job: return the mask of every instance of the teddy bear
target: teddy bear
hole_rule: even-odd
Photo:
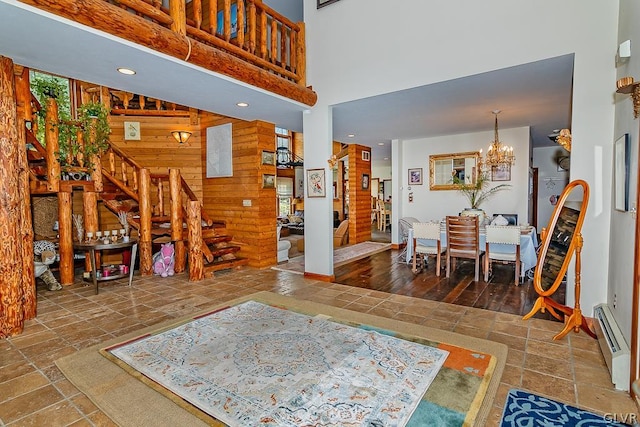
[[[159,275],[162,277],[172,276],[174,275],[175,255],[175,251],[174,247],[172,243],[164,243],[161,247],[160,251],[153,255],[153,268],[154,274]]]

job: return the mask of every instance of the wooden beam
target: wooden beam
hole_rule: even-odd
[[[185,59],[191,63],[228,76],[251,85],[302,103],[313,107],[317,100],[317,94],[311,89],[282,78],[223,51],[192,39],[188,42],[185,37],[170,30],[101,0],[20,0],[25,3],[85,25],[145,46],[162,53],[181,59]],[[266,37],[261,48],[266,57]],[[298,45],[304,44],[304,38],[298,38]],[[262,24],[262,30],[266,31],[266,18]],[[303,61],[299,54],[297,62]]]

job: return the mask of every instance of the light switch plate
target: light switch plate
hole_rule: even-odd
[[[252,202],[249,198],[249,200],[244,199],[246,200],[243,200],[243,206],[246,207],[250,207],[252,206]]]

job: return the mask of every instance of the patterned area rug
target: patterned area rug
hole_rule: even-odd
[[[390,249],[392,245],[388,243],[372,242],[368,241],[347,246],[341,247],[334,250],[334,268],[338,267]],[[302,255],[291,259],[287,262],[272,267],[272,269],[282,271],[287,271],[300,274],[304,274],[305,270],[304,259],[304,255]]]
[[[549,426],[560,427],[567,427],[574,426],[585,427],[608,426],[629,426],[619,422],[624,420],[615,420],[614,417],[620,417],[621,414],[611,414],[607,416],[600,415],[565,404],[521,390],[511,389],[508,394],[500,426],[505,427],[536,426],[545,427]]]
[[[320,318],[330,320],[340,330],[347,325],[446,351],[449,355],[419,402],[406,426],[483,426],[488,415],[506,362],[507,347],[502,344],[418,325],[347,310],[266,292],[259,292],[212,307],[201,314],[178,320],[172,320],[134,332],[56,360],[56,364],[63,374],[116,424],[125,427],[142,425],[165,426],[186,425],[190,426],[225,425],[121,361],[113,356],[104,357],[104,349],[139,340],[143,336],[153,337],[181,326],[187,325],[214,312],[224,313],[228,307],[235,307],[248,301],[254,301],[309,316],[301,326],[307,327],[309,322],[315,324]],[[252,351],[235,358],[245,372],[258,368],[255,362],[259,361],[264,372],[272,371],[274,376],[282,375],[285,370],[309,359],[317,365],[321,363],[320,351],[312,341],[292,342],[286,352],[273,349],[270,342],[254,337]],[[412,383],[401,382],[403,373],[393,371],[421,370],[422,366],[393,364],[382,358],[375,362],[380,365],[365,378],[359,375],[351,377],[347,382],[362,386],[382,375],[396,376],[405,387],[393,398],[403,400],[398,396],[414,396],[419,393]],[[163,351],[169,360],[180,361],[179,347],[194,345],[190,339],[201,339],[192,333],[177,335]],[[231,387],[231,395],[236,392],[234,384],[248,383],[234,374],[225,380]],[[271,405],[271,394],[282,402],[288,398],[277,395],[285,392],[276,385],[266,402]],[[214,352],[230,350],[226,338],[222,349],[215,349],[207,356],[220,358],[222,354]],[[378,334],[372,334],[369,339],[371,351],[373,345],[385,342]],[[317,390],[312,387],[297,396],[299,401]],[[361,403],[360,390],[351,403]],[[393,351],[413,348],[405,343]],[[262,386],[258,383],[249,385],[252,391]],[[397,425],[390,419],[381,425]],[[232,413],[236,408],[227,406],[227,410]],[[242,425],[270,425],[242,423]],[[190,354],[184,360],[193,360]],[[407,377],[413,379],[413,371]],[[278,359],[285,362],[275,364]],[[299,355],[302,350],[304,358]]]
[[[129,366],[173,392],[210,415],[232,426],[342,426],[355,425],[378,426],[404,426],[448,356],[446,351],[366,330],[250,301],[199,318],[179,327],[106,350]]]

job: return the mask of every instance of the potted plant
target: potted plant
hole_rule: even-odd
[[[47,109],[47,99],[52,98],[56,100],[58,107],[58,116],[61,121],[66,122],[70,120],[70,102],[68,92],[68,83],[63,79],[47,75],[41,75],[37,74],[31,81],[30,86],[32,91],[40,103],[41,108],[37,113],[37,132],[36,136],[43,146],[47,143],[44,140],[44,132],[46,128],[45,120]],[[64,126],[59,126],[60,139],[69,139],[71,130]]]
[[[474,182],[468,183],[454,175],[453,178],[453,183],[458,186],[458,191],[462,193],[467,199],[469,201],[470,207],[465,209],[469,215],[478,215],[484,218],[484,211],[480,209],[480,205],[486,200],[498,192],[509,188],[512,186],[508,184],[501,184],[494,187],[490,187],[490,181],[488,173],[481,171],[477,176]]]
[[[108,141],[111,130],[108,121],[109,110],[101,103],[97,102],[89,102],[82,105],[78,108],[78,121],[85,134],[84,141],[85,145],[84,154],[86,158],[94,154],[100,154],[108,149]],[[93,141],[90,140],[90,135],[95,133],[95,137]]]

